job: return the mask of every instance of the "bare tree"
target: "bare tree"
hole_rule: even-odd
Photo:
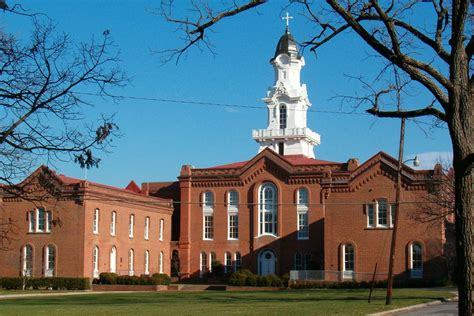
[[[38,196],[32,197],[29,192],[24,191],[30,184],[24,182],[18,186],[19,180],[24,178],[41,163],[68,160],[73,160],[86,169],[99,165],[100,160],[95,154],[96,150],[103,151],[110,147],[111,136],[118,135],[118,129],[111,116],[105,116],[88,123],[84,119],[81,108],[93,105],[87,98],[92,95],[102,97],[111,97],[109,93],[111,88],[124,86],[129,81],[119,66],[118,53],[114,51],[109,31],[104,31],[99,40],[92,39],[89,43],[74,44],[67,34],[57,32],[48,17],[27,13],[16,7],[9,9],[4,1],[0,1],[0,8],[6,10],[8,14],[18,14],[32,24],[33,28],[30,39],[18,38],[4,31],[0,32],[0,181],[1,191],[37,200]],[[0,215],[0,248],[6,247],[13,233],[15,224],[9,219],[2,219]]]
[[[289,3],[301,6],[303,13],[316,29],[314,36],[301,44],[313,51],[347,31],[367,44],[389,64],[393,65],[415,84],[420,85],[432,95],[434,101],[427,104],[411,104],[407,110],[382,107],[383,102],[376,103],[369,102],[367,111],[377,117],[408,118],[431,116],[446,123],[452,140],[455,195],[455,207],[456,245],[459,274],[459,313],[464,316],[473,314],[472,288],[473,284],[473,229],[472,225],[473,213],[474,115],[472,101],[474,80],[470,63],[474,52],[474,38],[468,28],[472,28],[472,0],[433,0],[426,4],[416,0],[397,1],[359,0],[328,0],[324,1],[293,0]],[[184,33],[184,47],[174,50],[173,58],[178,58],[192,46],[207,40],[206,32],[221,20],[267,3],[275,3],[268,1],[224,1],[216,11],[214,2],[202,0],[192,0],[189,8],[188,16],[178,17],[173,15],[173,0],[162,0],[162,14],[169,21],[178,25]],[[432,23],[426,27],[411,22],[410,17],[427,8],[432,9]]]

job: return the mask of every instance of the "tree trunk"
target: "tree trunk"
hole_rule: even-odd
[[[474,110],[472,104],[473,88],[468,76],[468,63],[467,56],[458,50],[459,56],[453,56],[450,76],[453,83],[453,88],[449,95],[451,108],[447,113],[449,129],[453,144],[453,164],[455,172],[455,216],[456,238],[456,248],[458,267],[459,315],[473,315],[473,299],[472,295],[473,283],[473,222],[473,202],[474,178],[473,174],[474,152]]]

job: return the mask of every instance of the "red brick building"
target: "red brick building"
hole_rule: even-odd
[[[213,261],[220,261],[228,272],[243,267],[259,274],[282,274],[294,270],[318,270],[320,279],[331,280],[351,279],[368,280],[372,275],[376,263],[378,267],[377,279],[386,278],[394,214],[395,192],[398,162],[383,151],[361,164],[355,159],[340,163],[315,159],[314,149],[320,142],[320,136],[306,126],[306,113],[310,106],[306,85],[300,83],[300,72],[305,60],[298,52],[296,43],[288,29],[278,42],[274,57],[270,61],[275,71],[275,82],[263,99],[268,109],[268,128],[253,131],[253,138],[260,146],[259,153],[248,161],[202,169],[186,165],[182,167],[178,183],[146,183],[141,186],[153,195],[174,199],[173,227],[174,253],[179,256],[181,277],[199,277],[211,269]],[[396,251],[395,274],[400,278],[417,278],[436,279],[446,274],[443,262],[445,240],[443,223],[420,223],[414,216],[437,177],[433,170],[415,171],[404,164],[402,175],[402,203],[400,209],[400,228]]]
[[[44,166],[38,169],[22,183],[26,192],[22,198],[3,192],[1,202],[0,221],[4,223],[10,219],[14,229],[10,232],[10,243],[5,245],[5,249],[0,257],[0,276],[25,276],[97,277],[102,272],[115,272],[122,275],[132,275],[151,274],[161,272],[170,274],[170,249],[172,205],[170,200],[147,196],[133,181],[126,189],[122,189],[59,175]]]

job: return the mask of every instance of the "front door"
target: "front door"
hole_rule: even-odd
[[[264,276],[267,275],[275,274],[275,256],[273,252],[269,250],[267,250],[262,252],[259,258],[260,275]]]

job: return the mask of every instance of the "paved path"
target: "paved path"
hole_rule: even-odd
[[[444,302],[440,304],[433,305],[410,311],[403,312],[391,314],[394,315],[418,316],[423,315],[435,315],[439,316],[458,315],[458,305],[457,307],[458,302],[454,301],[450,302]]]

